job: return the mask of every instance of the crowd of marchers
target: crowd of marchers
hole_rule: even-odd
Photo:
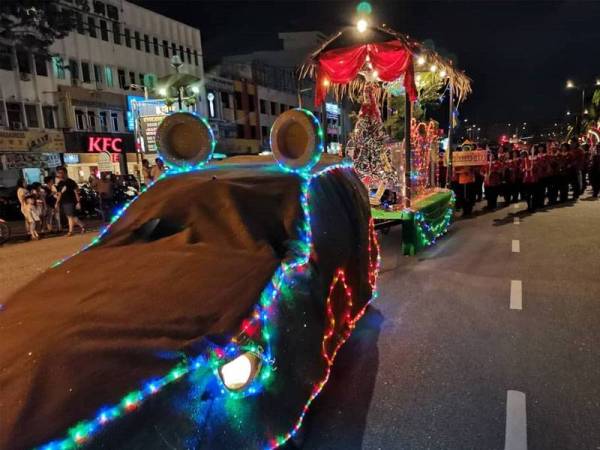
[[[488,164],[472,169],[469,180],[458,180],[459,174],[455,172],[450,183],[457,199],[457,209],[462,209],[464,215],[469,215],[477,201],[487,200],[487,210],[495,210],[498,206],[498,200],[503,199],[505,205],[522,201],[527,203],[528,210],[532,211],[547,206],[578,199],[589,184],[592,189],[592,195],[596,197],[600,194],[600,144],[591,149],[590,144],[581,144],[575,140],[568,143],[556,143],[522,144],[504,143],[496,148],[487,147],[488,155]]]

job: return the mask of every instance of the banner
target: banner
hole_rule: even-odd
[[[0,152],[26,152],[30,151],[41,152],[65,152],[65,145],[64,136],[61,131],[53,130],[30,130],[26,131],[8,130],[2,130],[0,133]]]
[[[469,166],[484,166],[488,164],[488,152],[485,150],[477,150],[473,151],[456,151],[452,152],[452,163],[454,167]]]
[[[0,152],[0,165],[3,170],[13,169],[36,168],[55,168],[61,165],[59,153],[9,153],[1,154]]]

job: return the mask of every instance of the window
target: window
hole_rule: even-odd
[[[19,72],[23,74],[31,74],[30,53],[21,51],[17,51],[17,59]]]
[[[87,112],[88,122],[88,126],[90,130],[95,131],[96,131],[96,118],[95,111],[89,111]]]
[[[163,56],[168,58],[169,57],[169,53],[168,42],[165,40],[162,41],[163,49]]]
[[[83,21],[83,17],[81,13],[77,12],[75,13],[76,19],[76,28],[78,33],[82,35],[85,35],[85,29]]]
[[[191,50],[188,48],[186,48],[187,60],[188,63],[191,64]]]
[[[149,53],[150,53],[150,44],[149,37],[146,33],[144,36],[144,47],[146,52]]]
[[[251,135],[251,139],[257,139],[257,128],[256,126],[252,126],[250,127]]]
[[[286,111],[286,106],[285,104],[281,104],[280,107],[280,113],[282,113]]]
[[[131,48],[131,33],[129,29],[127,28],[124,29],[125,45],[130,48]]]
[[[253,95],[248,95],[248,109],[250,112],[254,112],[255,110],[255,96]]]
[[[144,85],[144,75],[145,74],[141,73],[139,75],[139,83],[140,85]]]
[[[23,124],[23,119],[21,103],[8,103],[7,101],[6,106],[7,111],[9,127],[12,129],[18,129],[22,128]]]
[[[112,68],[109,66],[105,66],[105,76],[106,86],[109,87],[113,87],[113,77]]]
[[[114,43],[120,45],[121,43],[121,33],[120,26],[118,22],[113,22],[113,37]]]
[[[184,49],[182,45],[179,46],[179,51],[180,57],[182,62],[185,62]]]
[[[96,38],[97,37],[95,19],[92,17],[88,17],[88,29],[90,37]]]
[[[82,79],[84,83],[89,83],[91,82],[90,69],[90,64],[86,62],[81,62]]]
[[[140,33],[136,31],[135,32],[134,34],[135,38],[135,46],[137,50],[141,50],[141,46]]]
[[[157,38],[155,36],[153,39],[153,45],[154,53],[155,55],[159,55],[159,43]]]
[[[171,50],[172,56],[175,56],[177,53],[177,47],[175,43],[171,43]]]
[[[270,102],[270,105],[271,115],[275,115],[277,114],[276,109],[276,103],[274,102]]]
[[[106,5],[107,15],[109,18],[114,20],[117,21],[119,20],[118,8],[112,5]]]
[[[0,69],[8,70],[12,70],[13,69],[12,64],[12,50],[10,46],[6,45],[1,45],[0,43]]]
[[[44,123],[44,127],[48,129],[52,129],[55,128],[54,113],[54,108],[51,106],[42,106],[42,112]]]
[[[25,104],[25,110],[27,121],[28,127],[34,128],[38,128],[39,126],[38,114],[37,110],[37,106],[32,104]]]
[[[100,130],[104,132],[106,132],[108,131],[107,112],[105,111],[101,111],[99,114]]]
[[[221,92],[221,101],[224,108],[231,108],[230,101],[230,96],[228,92]]]
[[[94,65],[94,76],[97,83],[103,83],[104,78],[101,66],[97,65]]]
[[[260,102],[260,113],[262,114],[266,114],[266,104],[265,100],[261,99],[260,98],[259,104]]]
[[[69,67],[71,78],[72,80],[76,80],[79,79],[79,65],[78,61],[71,59],[69,61]]]
[[[109,41],[108,36],[107,22],[104,20],[100,20],[101,39],[105,41]]]
[[[136,79],[135,72],[131,72],[133,71],[129,72],[129,76],[130,84],[136,84]]]
[[[125,72],[123,69],[118,69],[118,77],[119,87],[122,89],[126,89],[126,85]]]
[[[237,137],[240,138],[244,138],[244,125],[240,124],[237,124],[236,129],[237,127]]]
[[[48,76],[48,72],[47,68],[46,59],[44,56],[40,55],[34,55],[34,61],[36,73],[39,76]]]
[[[54,75],[57,79],[65,79],[65,74],[62,57],[58,56],[53,56],[52,59],[52,68]]]
[[[87,128],[86,125],[85,115],[83,111],[78,109],[75,110],[76,126],[78,130],[83,130]]]
[[[117,131],[119,131],[119,114],[116,112],[111,112],[111,116],[112,130],[116,132]]]
[[[94,13],[101,15],[106,15],[105,4],[102,2],[97,0],[93,2],[93,7]]]
[[[262,137],[264,139],[269,137],[269,130],[267,126],[263,126],[261,127]]]
[[[197,66],[199,66],[198,52],[195,50],[193,51],[194,59],[194,64]]]
[[[242,109],[242,97],[241,92],[237,91],[235,93],[235,108],[238,109]]]

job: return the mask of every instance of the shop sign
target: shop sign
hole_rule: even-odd
[[[65,164],[77,164],[80,162],[80,158],[78,154],[72,153],[74,154],[69,154],[67,153],[63,155],[63,156]]]
[[[61,165],[60,157],[58,153],[35,153],[9,153],[1,154],[0,158],[2,169],[6,170],[11,169],[38,168],[55,168]]]
[[[88,136],[88,153],[101,152],[107,152],[120,153],[123,151],[122,146],[123,139],[119,137],[104,137]]]
[[[113,169],[112,159],[110,153],[100,153],[98,156],[98,168],[100,172],[111,172]]]
[[[7,151],[11,152],[16,151],[55,152],[65,152],[65,140],[62,132],[55,130],[43,130],[11,131],[7,130],[5,131],[0,131],[0,151]]]
[[[166,117],[163,115],[152,115],[141,117],[141,130],[145,145],[145,152],[157,152],[158,148],[156,142],[156,134],[158,127],[162,121]]]

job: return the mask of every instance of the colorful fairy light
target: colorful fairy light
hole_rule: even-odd
[[[435,243],[438,238],[446,233],[449,227],[453,217],[455,198],[454,194],[452,192],[450,203],[442,219],[437,223],[428,222],[422,212],[418,211],[414,213],[414,220],[417,231],[417,234],[422,246],[427,247]]]
[[[312,181],[335,170],[353,170],[351,162],[344,162],[321,169],[311,174],[310,169],[292,170],[282,167],[285,172],[293,172],[301,177],[300,202],[302,215],[298,228],[298,241],[292,247],[296,253],[283,261],[260,296],[259,300],[249,318],[244,321],[238,334],[224,347],[215,346],[208,354],[181,362],[162,378],[147,381],[140,390],[129,393],[116,405],[109,408],[102,408],[93,420],[81,422],[69,429],[65,439],[52,442],[39,448],[46,450],[73,449],[88,441],[107,425],[126,414],[136,410],[149,397],[154,395],[168,385],[201,368],[210,367],[222,385],[218,371],[220,366],[245,352],[251,351],[263,361],[260,371],[244,390],[237,392],[231,391],[222,386],[221,393],[232,398],[240,398],[260,392],[272,377],[274,362],[271,339],[273,335],[271,321],[275,310],[274,306],[280,299],[284,290],[289,289],[294,277],[308,268],[312,250],[312,235],[310,197],[310,186]],[[297,433],[311,404],[322,390],[329,378],[334,359],[339,349],[348,338],[369,304],[377,297],[376,282],[380,262],[379,249],[372,220],[369,225],[368,251],[369,261],[368,278],[372,291],[370,300],[354,317],[350,316],[352,304],[352,294],[345,280],[345,273],[340,268],[334,276],[330,296],[338,282],[344,287],[347,312],[343,318],[346,327],[339,341],[331,352],[322,351],[322,355],[326,363],[326,370],[323,379],[316,384],[292,429],[284,435],[269,440],[266,448],[275,448],[284,444]],[[110,222],[93,241],[75,254],[80,253],[101,242],[112,226],[137,199],[138,195],[116,213]],[[170,169],[148,187],[154,186],[157,181],[173,175],[203,169],[202,165]],[[250,334],[254,334],[259,328],[264,348],[253,343],[240,344]],[[323,337],[323,350],[331,337],[328,330]],[[323,133],[319,124],[319,144],[321,152],[323,145]],[[319,151],[310,163],[311,169],[318,162],[320,155]],[[318,126],[318,121],[310,111],[302,110],[313,118]],[[328,318],[331,323],[332,310],[328,308]],[[58,266],[67,259],[56,262],[52,267]]]

